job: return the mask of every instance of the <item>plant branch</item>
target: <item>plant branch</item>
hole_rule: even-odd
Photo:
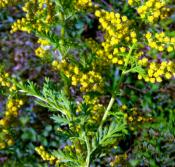
[[[114,103],[115,99],[115,98],[116,97],[112,96],[106,110],[105,109],[105,113],[104,114],[100,125],[99,128],[102,128],[103,124],[107,118],[108,114],[112,107]]]
[[[87,152],[86,163],[85,167],[89,167],[90,163],[90,159],[91,153],[90,144],[88,139],[86,135],[85,136],[85,141],[87,149]]]

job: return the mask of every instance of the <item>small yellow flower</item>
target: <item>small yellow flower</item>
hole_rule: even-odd
[[[158,82],[162,82],[162,78],[161,77],[157,77],[156,80]]]
[[[168,52],[172,52],[173,51],[173,47],[172,46],[168,46],[167,50]]]
[[[113,62],[114,64],[118,62],[118,58],[114,57],[112,60],[112,64]]]
[[[170,79],[172,77],[171,73],[167,72],[165,74],[165,78],[168,79]]]
[[[133,117],[131,116],[127,119],[132,122],[133,121]]]

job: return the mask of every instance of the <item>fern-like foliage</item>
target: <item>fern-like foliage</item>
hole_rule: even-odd
[[[37,35],[43,38],[43,39],[47,39],[51,45],[55,48],[59,48],[60,46],[60,41],[59,36],[52,32],[37,32]]]
[[[65,152],[61,150],[56,151],[56,150],[51,153],[61,161],[59,162],[66,164],[68,166],[73,167],[77,166],[75,167],[82,167],[82,166],[84,163],[83,159],[81,157],[77,157],[75,153],[74,155],[71,151],[71,155],[70,152]]]
[[[20,83],[16,83],[21,92],[22,92],[28,95],[28,96],[32,96],[36,98],[36,101],[39,105],[49,109],[51,111],[58,111],[68,119],[71,119],[71,103],[66,97],[63,91],[58,92],[51,87],[50,86],[49,81],[50,83],[49,79],[46,79],[44,85],[43,84],[43,88],[40,92],[37,87],[34,83],[29,81],[25,84],[21,82]]]
[[[116,123],[117,122],[112,122],[110,125],[103,128],[99,128],[98,132],[96,134],[95,138],[93,138],[92,146],[94,150],[95,149],[100,146],[100,147],[104,147],[112,145],[116,142],[116,139],[120,139],[118,138],[122,137],[127,134],[126,125],[124,122],[120,122]]]

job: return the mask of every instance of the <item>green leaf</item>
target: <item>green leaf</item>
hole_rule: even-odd
[[[132,68],[129,70],[131,73],[137,73],[143,75],[141,76],[145,75],[145,71],[141,66],[137,66]]]
[[[51,85],[49,79],[46,79],[43,87],[42,91],[39,91],[36,85],[32,82],[29,82],[28,80],[27,84],[20,83],[16,83],[17,87],[21,88],[20,89],[20,92],[27,94],[28,96],[32,96],[36,98],[37,99],[36,103],[42,106],[47,108],[52,111],[58,111],[64,115],[68,118],[70,119],[71,117],[71,104],[70,102],[65,95],[63,91],[59,92],[55,90],[54,89]]]
[[[67,118],[63,117],[62,117],[59,115],[54,115],[50,117],[52,118],[50,119],[53,119],[56,124],[61,125],[66,125],[70,123],[70,122]]]
[[[117,122],[113,122],[108,126],[107,126],[102,129],[101,127],[98,131],[95,139],[93,139],[93,147],[97,147],[97,145],[104,147],[107,146],[114,144],[120,137],[122,137],[127,134],[126,125],[125,123],[121,122],[115,123]],[[95,140],[97,141],[94,141]]]
[[[60,160],[60,162],[67,163],[65,164],[70,163],[71,167],[73,165],[79,167],[80,167],[80,163],[81,164],[78,160],[75,154],[71,155],[70,156],[69,152],[64,152],[60,150],[56,151],[55,149],[52,154]]]

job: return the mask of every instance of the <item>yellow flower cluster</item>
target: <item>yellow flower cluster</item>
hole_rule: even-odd
[[[82,92],[95,91],[102,91],[102,88],[101,90],[103,83],[102,76],[98,73],[92,70],[93,71],[88,71],[87,73],[83,73],[78,67],[70,64],[65,60],[63,60],[60,62],[55,60],[54,62],[53,60],[52,67],[53,65],[54,69],[59,70],[65,74],[71,81],[72,86],[76,86],[80,85],[80,89]]]
[[[85,74],[82,74],[81,77],[80,75],[78,80],[75,75],[74,78],[72,75],[72,85],[76,85],[74,84],[79,83],[81,86],[80,90],[83,92],[92,91],[101,91],[99,92],[103,91],[101,89],[101,85],[103,85],[102,78],[100,74],[95,72],[96,71],[90,71]]]
[[[75,151],[76,155],[79,155],[79,157],[82,153],[82,147],[80,141],[73,141],[75,142],[71,144],[73,145],[67,145],[64,147],[64,151],[67,152],[69,152],[70,155],[73,155]]]
[[[15,91],[16,90],[16,86],[9,81],[9,79],[10,77],[8,73],[3,73],[5,74],[0,74],[0,86],[9,88],[10,91]]]
[[[13,140],[10,132],[9,129],[10,128],[12,124],[14,119],[18,116],[18,112],[20,108],[23,104],[23,101],[18,99],[8,99],[6,106],[6,110],[3,118],[1,119],[0,120],[0,129],[3,129],[0,134],[2,137],[0,139],[0,149],[3,149],[8,146],[11,146],[14,142]]]
[[[92,7],[92,5],[93,5],[91,0],[76,0],[75,3],[75,8],[79,10],[80,9],[85,8]]]
[[[35,150],[41,157],[44,161],[49,161],[49,162],[51,165],[56,164],[60,163],[59,162],[59,160],[54,156],[48,153],[43,146],[38,146],[40,147],[36,147]]]
[[[2,129],[0,133],[1,136],[0,141],[0,150],[13,145],[14,143],[14,141],[9,131],[10,130],[4,129]]]
[[[136,32],[129,27],[131,22],[131,21],[128,20],[126,16],[122,16],[118,13],[96,10],[95,14],[98,18],[99,16],[99,21],[101,25],[102,30],[106,32],[104,38],[104,42],[102,42],[102,49],[97,50],[96,54],[100,57],[105,61],[105,59],[108,63],[122,65],[127,61],[125,54],[129,52],[130,51],[128,47],[128,42],[133,44],[137,42],[137,36]],[[137,75],[139,79],[143,79],[147,82],[155,83],[156,82],[161,82],[163,77],[167,79],[169,79],[173,77],[174,73],[174,68],[173,70],[174,63],[170,61],[166,62],[167,61],[162,61],[162,63],[153,63],[155,62],[150,63],[146,57],[142,57],[144,53],[143,51],[138,51],[138,53],[134,53],[131,58],[135,57],[135,61],[137,60],[139,65],[143,67],[143,68],[146,67],[147,75],[141,74]],[[163,51],[172,52],[174,51],[175,38],[166,36],[164,32],[153,34],[149,32],[145,34],[145,36],[148,42],[148,46],[159,51]]]
[[[147,0],[143,1],[139,0],[128,0],[128,4],[132,6],[136,7],[136,9],[141,18],[146,20],[150,23],[154,23],[154,22],[159,20],[160,19],[164,19],[168,16],[168,12],[171,10],[165,6],[167,5],[165,1],[161,0]]]
[[[101,50],[101,46],[98,42],[91,38],[89,38],[85,39],[85,40],[87,47],[91,49],[92,53],[98,55],[95,53],[99,53],[100,56],[101,54],[100,58],[98,57],[93,60],[91,64],[92,65],[92,69],[94,69],[94,71],[98,71],[99,72],[107,70],[109,70],[110,67],[108,62],[106,60],[104,56],[101,56],[104,54],[100,51],[103,51]]]
[[[37,42],[41,45],[44,46],[49,46],[50,44],[48,40],[46,39],[39,38]]]
[[[173,53],[175,49],[175,37],[171,37],[167,36],[164,32],[156,33],[155,33],[148,32],[144,35],[147,41],[145,41],[149,44],[147,45],[152,49],[149,51],[156,50],[158,54],[160,52],[164,52],[166,53],[166,57],[164,57],[164,54],[161,55],[162,60],[161,61],[154,60],[154,57],[149,60],[145,57],[142,57],[139,61],[138,59],[138,64],[142,66],[143,67],[145,67],[146,75],[139,74],[138,77],[138,79],[143,79],[147,82],[155,83],[156,82],[162,82],[163,78],[168,79],[170,79],[175,76],[175,69],[173,68],[175,64],[173,61],[163,59],[165,58],[167,58],[167,53]]]
[[[175,37],[169,37],[163,32],[159,33],[155,33],[154,36],[151,32],[147,32],[145,35],[146,38],[148,42],[148,46],[153,49],[155,49],[161,52],[165,51],[169,52],[173,52],[175,48]]]
[[[3,120],[2,118],[0,121],[0,126],[7,126],[8,124],[12,119],[17,117],[18,115],[18,111],[23,104],[23,101],[18,99],[10,99],[7,101],[6,110]]]
[[[102,10],[96,10],[95,12],[95,16],[99,18],[100,26],[101,24],[100,28],[105,32],[104,41],[103,43],[102,41],[102,49],[100,49],[95,53],[100,57],[106,58],[104,59],[109,62],[109,63],[123,65],[126,60],[126,59],[124,55],[126,53],[129,51],[128,44],[129,42],[131,45],[137,42],[137,35],[135,31],[130,29],[129,27],[131,23],[126,16],[122,16],[118,13],[110,12]]]
[[[40,45],[35,51],[35,55],[41,58],[47,57],[48,54],[49,56],[49,51],[50,47],[49,44],[50,44],[48,40],[39,38],[38,41],[38,42]]]
[[[19,30],[22,31],[24,31],[29,33],[33,30],[32,29],[30,26],[30,21],[25,18],[21,18],[23,19],[18,19],[16,22],[15,21],[11,27],[11,31],[9,32],[13,33]]]
[[[145,76],[140,75],[139,73],[138,78],[138,79],[142,79],[142,78],[147,82],[155,83],[156,82],[162,82],[162,78],[164,77],[166,79],[170,79],[175,76],[175,68],[174,70],[175,63],[171,61],[163,61],[160,63],[153,62],[149,63],[147,70],[147,75]]]
[[[89,119],[89,122],[90,124],[96,122],[100,121],[101,118],[105,110],[104,106],[101,103],[100,105],[100,100],[96,97],[93,98],[88,95],[84,95],[83,98],[84,99],[83,102],[84,102],[89,106],[90,110],[91,119]],[[81,104],[82,106],[81,102],[78,106],[77,111],[78,113],[81,112]]]
[[[142,114],[137,108],[134,107],[130,109],[126,108],[128,109],[124,109],[130,112],[126,113],[126,111],[124,111],[127,115],[126,117],[130,130],[133,130],[131,131],[135,130],[140,127],[140,125],[146,122],[152,121],[152,117],[148,117],[148,116]]]
[[[35,55],[41,58],[43,58],[47,56],[49,54],[48,49],[42,46],[38,47],[35,51]]]
[[[41,32],[47,32],[50,30],[51,24],[47,24],[50,23],[54,20],[54,4],[50,1],[52,0],[44,0],[34,1],[36,0],[31,0],[26,2],[23,8],[23,11],[26,12],[26,16],[24,18],[20,19],[18,19],[12,26],[12,28],[11,33],[15,32],[19,30],[28,32],[29,34],[32,30],[36,31]]]
[[[0,8],[6,7],[10,5],[16,4],[21,1],[19,0],[1,0],[0,3]]]

